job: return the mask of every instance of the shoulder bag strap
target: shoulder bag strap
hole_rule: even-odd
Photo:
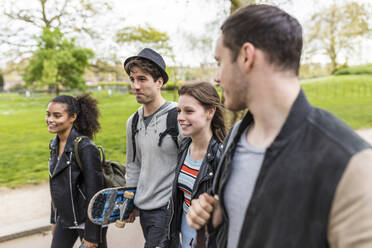
[[[78,146],[80,141],[84,138],[89,138],[86,136],[79,136],[75,138],[74,143],[74,152],[77,163],[81,170],[83,169],[83,167],[82,163],[80,159]]]

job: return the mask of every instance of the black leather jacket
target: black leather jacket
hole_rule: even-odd
[[[280,132],[271,145],[267,148],[251,199],[245,213],[239,241],[238,247],[251,248],[263,247],[268,248],[295,248],[330,247],[327,238],[328,222],[331,208],[337,186],[352,156],[360,151],[371,147],[347,126],[328,112],[311,106],[301,89]],[[237,145],[246,128],[254,122],[253,117],[249,111],[241,122],[234,127],[225,147],[213,184],[213,191],[219,195],[224,220],[221,226],[210,235],[218,234],[215,239],[218,247],[227,247],[229,221],[224,202],[225,188],[231,172],[233,156]]]
[[[188,149],[191,143],[191,138],[185,137],[182,141],[179,150],[176,169],[175,172],[175,178],[173,184],[172,192],[172,196],[170,202],[170,217],[168,238],[172,241],[172,247],[178,247],[179,241],[179,233],[181,228],[181,224],[183,208],[183,201],[184,199],[183,192],[178,189],[178,179],[180,172],[182,166],[187,154]],[[198,174],[194,185],[194,189],[192,195],[192,199],[197,198],[201,194],[210,190],[212,187],[213,178],[216,171],[223,147],[223,145],[214,137],[212,137],[208,147],[206,156],[203,161]]]
[[[85,222],[85,235],[84,237],[87,241],[97,243],[101,241],[101,227],[90,222],[87,216],[87,207],[92,196],[98,191],[104,188],[104,181],[101,166],[99,149],[88,139],[82,139],[79,144],[79,154],[83,167],[82,171],[75,160],[74,149],[74,139],[82,135],[72,128],[63,152],[58,161],[59,138],[56,136],[51,140],[50,145],[49,171],[50,179],[50,189],[52,202],[51,223],[55,224],[57,221],[65,227],[77,226]]]

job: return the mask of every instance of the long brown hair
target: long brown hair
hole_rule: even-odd
[[[220,98],[215,88],[211,83],[205,82],[197,82],[199,83],[186,84],[181,86],[178,91],[179,96],[183,95],[187,95],[191,96],[197,100],[205,109],[209,109],[215,107],[216,110],[211,123],[211,128],[214,136],[222,143],[226,135],[226,131],[224,119],[224,108],[221,103]]]

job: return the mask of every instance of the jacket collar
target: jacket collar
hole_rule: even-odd
[[[217,139],[212,135],[212,137],[210,141],[207,149],[206,160],[207,161],[209,162],[213,160],[214,159],[214,155],[213,148],[216,144],[217,143]]]
[[[50,149],[55,151],[55,149],[56,151],[59,143],[59,140],[58,135],[57,135],[53,137],[50,143]]]
[[[294,132],[298,129],[305,120],[309,114],[313,107],[309,103],[302,89],[301,89],[294,103],[291,108],[290,112],[285,122],[278,135],[268,149],[269,150],[273,150],[273,157],[278,151],[274,148],[279,148],[286,144],[289,139]],[[253,123],[254,119],[252,114],[248,111],[242,120],[238,127],[238,130],[235,135],[230,137],[233,139],[231,143],[225,142],[227,146],[223,148],[225,149],[216,173],[216,178],[219,178],[222,168],[221,163],[226,160],[227,156],[231,159],[235,151],[236,146],[241,136],[246,128]],[[213,187],[213,191],[217,192],[219,181],[219,179],[214,180]]]
[[[278,135],[275,139],[271,146],[273,147],[280,146],[287,141],[292,134],[297,130],[306,119],[312,109],[311,105],[308,101],[302,89],[301,89],[293,105],[287,118]]]
[[[288,139],[299,127],[305,120],[308,115],[312,109],[311,105],[308,101],[302,89],[301,89],[295,101],[292,106],[288,116],[278,135],[270,146],[271,147],[276,147],[284,145]],[[248,111],[244,117],[238,129],[237,135],[235,135],[233,142],[234,146],[239,142],[240,137],[246,128],[251,125],[254,120],[253,115]]]
[[[205,161],[209,162],[213,160],[214,158],[213,147],[218,143],[216,138],[212,135],[212,137],[209,143],[207,150],[206,157]],[[190,145],[192,141],[190,137],[185,137],[180,148],[180,153],[181,151],[184,155]]]
[[[82,135],[74,128],[72,128],[68,138],[66,144],[64,152],[72,152],[74,148],[74,142],[75,138]]]
[[[68,137],[63,153],[62,153],[60,158],[57,162],[57,167],[54,172],[54,174],[51,170],[50,173],[51,177],[54,177],[67,167],[68,167],[71,162],[72,155],[74,148],[74,141],[76,137],[77,137],[82,135],[74,128],[72,128]],[[54,151],[55,157],[56,159],[58,153],[57,149],[59,145],[59,140],[58,135],[53,138],[53,139],[50,146]]]
[[[67,140],[66,143],[65,147],[64,152],[69,152],[73,151],[74,141],[76,137],[81,136],[81,134],[73,127],[71,130]],[[50,144],[50,148],[53,150],[57,150],[59,143],[59,138],[57,134],[52,140]]]

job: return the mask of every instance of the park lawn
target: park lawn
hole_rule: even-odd
[[[359,129],[372,127],[372,75],[347,75],[343,76],[331,76],[326,78],[315,80],[303,81],[302,86],[309,100],[313,105],[327,110],[331,112],[336,116],[344,121],[354,129]]]
[[[48,102],[52,97],[43,95],[35,97],[26,98],[17,94],[0,94],[0,187],[15,187],[28,184],[36,184],[48,180],[48,165],[49,149],[48,145],[50,140],[55,135],[48,133],[45,121],[45,115]],[[105,149],[106,158],[112,160],[119,161],[125,164],[125,157],[126,121],[137,109],[139,105],[136,101],[134,95],[114,93],[111,97],[104,92],[92,94],[99,101],[101,130],[97,135],[94,141],[97,145],[102,145]],[[165,93],[164,95],[168,100],[173,100],[173,93]]]
[[[48,162],[49,153],[48,144],[53,135],[48,133],[45,122],[45,111],[51,97],[43,95],[28,98],[16,94],[2,93],[0,99],[0,187],[15,187],[28,184],[35,184],[48,180]],[[326,78],[302,82],[302,86],[311,103],[316,106],[330,111],[356,129],[372,127],[372,76],[332,76]],[[92,93],[99,100],[101,130],[94,141],[97,145],[101,145],[105,148],[106,158],[124,163],[125,157],[126,122],[130,115],[136,111],[139,105],[133,95],[116,93],[109,97],[106,92]],[[174,92],[165,92],[164,96],[169,100],[175,100]]]

